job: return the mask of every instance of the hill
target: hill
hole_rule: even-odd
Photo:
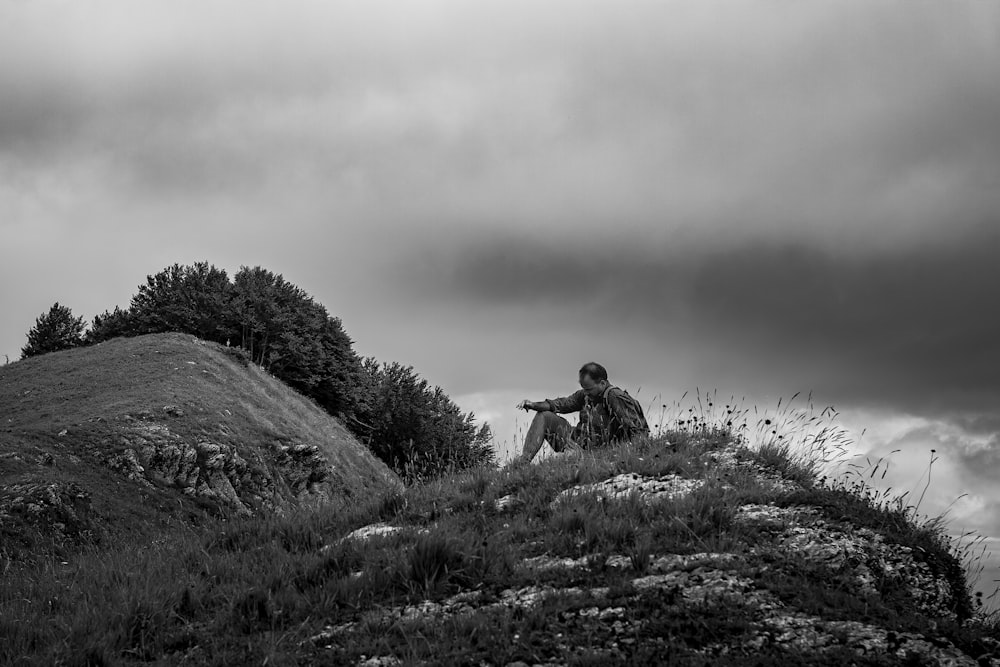
[[[98,345],[38,356],[0,368],[0,555],[15,558],[100,540],[121,532],[136,530],[157,533],[178,522],[202,521],[206,515],[249,515],[326,503],[334,499],[367,497],[399,485],[396,476],[366,450],[337,420],[242,357],[241,352],[177,333],[113,339]]]
[[[310,511],[206,527],[168,543],[89,552],[69,563],[22,569],[0,586],[0,634],[11,637],[0,649],[0,659],[27,664],[315,664],[375,666],[412,665],[903,665],[1000,665],[1000,630],[972,600],[961,556],[936,522],[917,522],[911,509],[874,496],[859,479],[817,479],[815,463],[777,440],[750,448],[740,436],[703,422],[644,441],[502,470],[484,468],[391,491],[336,511]]]

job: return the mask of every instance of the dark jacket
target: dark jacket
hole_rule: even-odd
[[[610,443],[649,435],[649,429],[640,405],[622,389],[610,385],[600,398],[592,399],[581,389],[566,397],[550,399],[546,398],[550,411],[558,413],[580,412],[579,422],[573,433],[573,440],[585,448],[606,445]]]

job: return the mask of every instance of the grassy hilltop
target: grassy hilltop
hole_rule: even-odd
[[[368,452],[335,418],[242,358],[239,352],[178,333],[114,339],[99,345],[34,357],[0,368],[0,558],[22,559],[36,554],[104,540],[123,532],[137,531],[157,534],[177,522],[201,521],[204,515],[282,511],[343,497],[357,498],[384,491],[399,483],[394,474]]]
[[[329,665],[969,665],[1000,664],[1000,630],[978,610],[962,561],[969,556],[947,538],[939,521],[916,521],[913,510],[871,492],[860,475],[835,482],[818,476],[819,440],[799,450],[780,428],[752,448],[725,419],[695,415],[644,441],[513,468],[482,468],[402,486],[346,445],[333,469],[355,467],[328,490],[294,467],[288,484],[277,467],[271,500],[232,484],[247,511],[218,518],[197,503],[226,503],[225,485],[164,485],[165,466],[148,450],[165,427],[182,442],[208,442],[206,463],[234,448],[334,441],[337,428],[257,371],[213,346],[198,345],[184,335],[121,342],[114,358],[132,360],[108,372],[100,390],[80,391],[67,354],[21,363],[0,371],[0,404],[17,408],[5,420],[1,495],[32,480],[60,480],[92,493],[91,505],[111,529],[120,522],[147,521],[147,530],[118,530],[113,539],[26,543],[0,560],[0,664]],[[3,530],[52,531],[8,512],[0,517]],[[232,384],[257,383],[249,394],[237,394]],[[122,449],[132,447],[138,472]],[[169,519],[198,516],[197,525]]]

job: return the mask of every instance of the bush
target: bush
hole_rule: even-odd
[[[490,444],[491,434],[488,425],[476,428],[473,413],[463,413],[439,387],[432,388],[410,368],[397,363],[381,364],[370,358],[364,361],[363,368],[366,375],[367,403],[359,408],[364,436],[370,449],[383,461],[406,479],[412,480],[496,463],[495,455]]]

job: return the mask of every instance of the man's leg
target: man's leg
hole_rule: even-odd
[[[546,411],[536,413],[526,435],[522,453],[518,461],[520,463],[530,463],[539,450],[546,440],[555,451],[576,451],[580,449],[572,437],[573,428],[565,419],[554,413]]]

